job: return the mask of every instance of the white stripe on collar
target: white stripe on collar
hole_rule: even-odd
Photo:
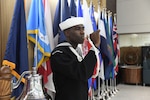
[[[67,42],[64,42],[59,44],[55,47],[64,46],[71,46],[71,44]]]
[[[77,52],[73,47],[69,47],[71,51],[75,54],[79,62],[81,62],[83,59]]]
[[[79,55],[77,51],[73,48],[71,44],[67,42],[63,42],[65,43],[61,43],[56,46],[56,47],[63,46],[68,46],[71,51],[75,54],[79,62],[81,62],[83,60],[82,56]]]

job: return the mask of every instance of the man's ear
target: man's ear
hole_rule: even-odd
[[[65,30],[64,33],[66,37],[69,37],[69,32],[70,34],[69,30]]]

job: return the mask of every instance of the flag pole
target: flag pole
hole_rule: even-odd
[[[106,89],[105,84],[105,80],[102,80],[102,84],[101,95],[103,100],[105,100],[106,94]]]
[[[117,17],[117,14],[116,13],[114,14],[114,23],[116,25],[117,24],[117,20],[116,17]],[[119,92],[119,89],[117,89],[116,77],[115,77],[115,92]],[[118,57],[118,61],[119,61],[119,57]],[[117,56],[119,56],[117,55]],[[118,52],[118,51],[117,51]],[[117,62],[118,63],[118,62]],[[118,66],[117,67],[118,67]],[[116,72],[117,73],[117,72]],[[117,75],[116,76],[117,76]]]
[[[101,72],[99,72],[99,74],[98,74],[98,82],[97,83],[98,83],[97,96],[95,98],[96,98],[96,100],[100,100],[102,99],[105,100],[105,97],[103,96],[103,92],[101,91],[103,89],[103,82],[102,83],[100,82],[101,81],[100,78],[101,78]],[[100,0],[98,0],[98,19],[97,19],[97,23],[100,23],[98,22],[100,20],[100,17],[101,17]],[[99,27],[99,24],[98,24],[98,27]],[[100,63],[102,63],[101,61]],[[102,59],[102,58],[101,58]],[[101,65],[101,64],[100,65]],[[101,67],[101,66],[100,66]],[[100,70],[101,71],[101,70]],[[103,79],[102,79],[103,80]],[[101,86],[100,85],[101,85]]]
[[[108,83],[108,79],[106,79],[106,96],[107,100],[111,99],[109,95],[110,91]]]
[[[35,57],[35,66],[32,67],[33,73],[34,76],[37,72],[37,67],[38,63],[37,65],[38,61],[37,62],[38,57],[37,56],[38,44],[37,45],[38,40],[37,37],[38,39],[38,34],[39,30],[36,34],[36,39],[34,51],[35,55],[34,53]]]
[[[119,90],[117,89],[116,76],[118,75],[115,75],[115,81],[114,79],[115,83],[114,86],[115,84],[114,89],[115,92],[119,92]],[[116,19],[117,15],[118,14],[114,13],[114,24],[116,25],[117,24],[117,20]],[[119,59],[119,58],[118,57],[118,59]],[[118,63],[118,62],[117,61],[117,63]]]
[[[115,92],[119,92],[119,89],[118,91],[116,84],[117,84],[116,81],[116,77],[115,80]]]
[[[98,90],[97,99],[102,99],[102,96],[100,94],[100,83],[101,85],[100,80],[100,73],[99,71],[98,78],[98,88],[97,92]],[[99,13],[98,12],[99,16],[98,19],[99,21],[101,16],[100,15],[101,14],[100,7],[100,0],[98,0],[98,5],[99,5],[98,9]]]
[[[102,99],[102,96],[100,94],[100,72],[98,75],[98,83],[97,96],[96,95],[95,99],[98,100]]]

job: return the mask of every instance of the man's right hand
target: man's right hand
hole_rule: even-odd
[[[98,30],[90,34],[90,38],[92,42],[93,42],[96,47],[99,47],[100,45],[100,33],[99,35],[100,30]]]

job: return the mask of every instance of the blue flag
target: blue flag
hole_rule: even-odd
[[[61,8],[61,1],[58,1],[58,4],[57,4],[55,13],[54,18],[53,28],[53,32],[54,38],[58,33],[59,35],[60,27],[59,29],[59,24],[61,21],[61,17],[60,19],[61,13],[60,14]]]
[[[94,14],[94,10],[93,3],[91,2],[89,10],[90,15],[92,23],[93,29],[95,32],[97,29],[97,27]],[[97,88],[96,77],[93,81],[95,82],[92,82],[92,84],[95,90]],[[91,79],[89,79],[88,81],[90,84],[91,80]]]
[[[106,60],[104,57],[104,62],[105,68],[104,66],[105,70],[105,78],[108,79],[110,78],[110,73],[112,72],[113,66],[113,62],[112,51],[111,46],[112,46],[110,37],[109,33],[108,20],[107,14],[105,10],[104,12],[104,18],[103,19],[106,32],[106,36],[107,46],[108,53],[107,51],[107,56],[109,59],[110,60]]]
[[[112,53],[111,52],[112,58],[112,68],[113,66],[111,73],[110,72],[110,77],[114,78],[115,76],[115,69],[114,69],[116,64],[115,61],[115,55],[113,43],[113,25],[112,14],[110,13],[108,17],[108,21],[109,33],[110,41],[110,45]]]
[[[75,16],[77,16],[76,5],[74,0],[71,0],[70,5],[70,10],[71,16],[77,17]]]
[[[77,0],[77,16],[79,17],[83,17],[83,12],[80,0]]]
[[[91,2],[89,10],[92,23],[93,29],[95,32],[97,29],[97,27],[94,14],[94,8],[92,3]]]
[[[34,53],[34,65],[35,67],[39,67],[42,63],[48,59],[49,59],[50,55],[50,52],[51,50],[49,41],[48,36],[46,33],[45,29],[44,16],[44,8],[42,0],[32,0],[32,1],[29,13],[27,27],[27,31],[30,42],[31,41],[35,44]]]
[[[12,76],[13,74],[16,78],[20,78],[20,74],[21,74],[25,71],[29,70],[28,65],[28,53],[27,42],[26,25],[25,15],[24,4],[24,0],[16,0],[16,3],[14,11],[13,17],[9,34],[8,40],[4,57],[3,61],[3,65],[5,65],[9,66],[12,70]],[[23,83],[21,83],[19,87],[17,89],[13,90],[13,96],[18,97],[22,91],[23,87]],[[25,79],[22,79],[22,82],[25,82]]]
[[[68,1],[66,0],[59,0],[57,5],[54,17],[53,32],[54,30],[54,37],[57,35],[59,35],[58,42],[59,43],[65,40],[66,40],[66,38],[63,32],[61,30],[60,32],[59,23],[60,23],[65,20],[71,17],[69,5],[68,7]]]

